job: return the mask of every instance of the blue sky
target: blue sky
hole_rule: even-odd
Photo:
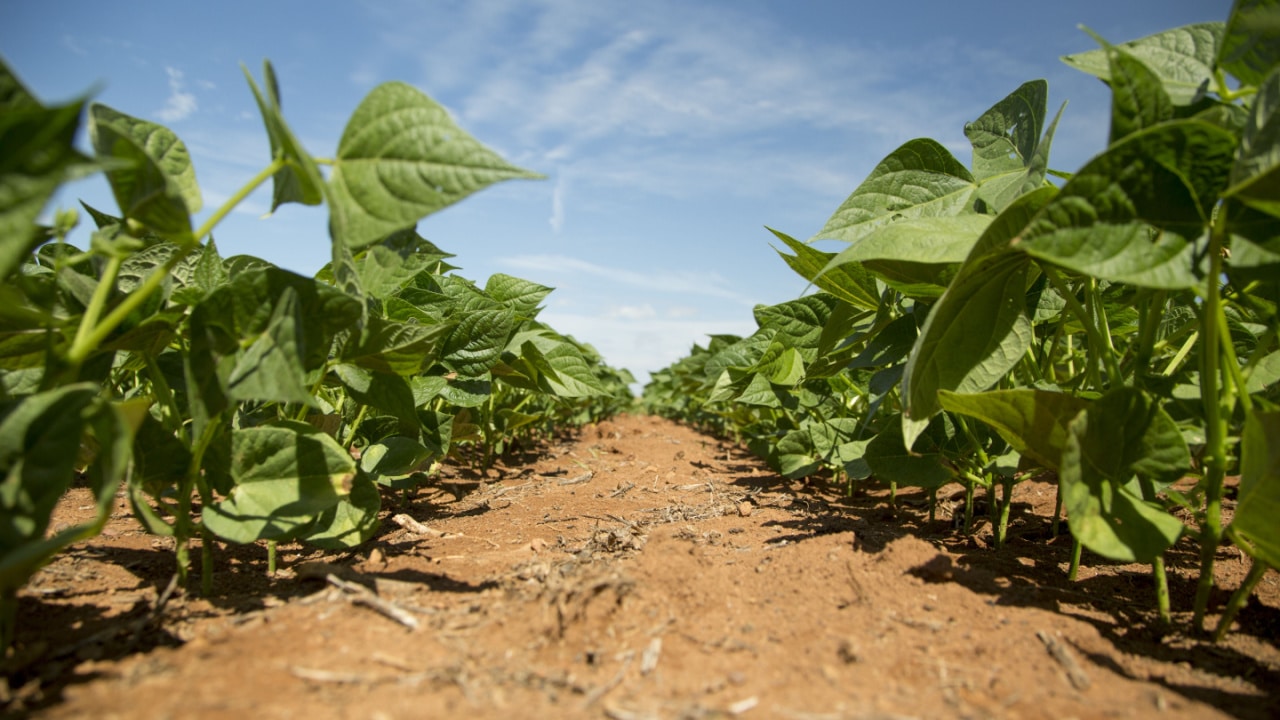
[[[1102,84],[1063,65],[1059,56],[1095,47],[1079,23],[1118,43],[1186,23],[1226,19],[1228,0],[1140,0],[873,2],[854,0],[643,0],[528,0],[311,2],[80,2],[12,0],[0,8],[0,53],[41,99],[58,102],[89,92],[101,103],[170,126],[190,148],[208,213],[269,162],[267,140],[240,63],[260,77],[263,58],[272,60],[280,80],[285,117],[312,155],[332,156],[348,116],[375,84],[396,79],[415,85],[449,108],[462,126],[516,164],[546,174],[547,180],[501,183],[423,221],[418,232],[457,256],[462,275],[482,283],[492,273],[508,273],[555,287],[540,318],[600,350],[611,364],[631,369],[642,380],[714,333],[748,334],[754,330],[751,308],[801,296],[806,286],[775,254],[766,225],[806,240],[883,157],[908,139],[933,136],[968,164],[963,125],[1028,79],[1048,79],[1051,111],[1069,100],[1053,144],[1051,166],[1074,171],[1105,143],[1109,96]],[[325,211],[288,205],[266,220],[270,189],[257,193],[214,232],[223,255],[253,254],[300,273],[313,274],[329,259]],[[113,207],[101,178],[76,183],[56,203]]]

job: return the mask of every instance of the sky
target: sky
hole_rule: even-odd
[[[1059,56],[1096,48],[1080,24],[1117,43],[1192,22],[1226,20],[1229,0],[1029,0],[878,2],[859,0],[420,0],[203,2],[8,0],[0,4],[0,54],[38,97],[51,104],[83,96],[171,128],[189,147],[207,216],[270,162],[269,144],[241,65],[260,78],[263,59],[271,60],[280,81],[284,117],[311,155],[332,158],[349,115],[378,83],[398,80],[414,85],[445,106],[464,129],[517,165],[542,173],[546,180],[501,182],[423,220],[417,230],[456,258],[460,274],[481,284],[493,273],[506,273],[554,287],[539,318],[597,349],[611,365],[630,369],[641,382],[714,334],[748,335],[756,329],[751,308],[796,299],[809,289],[778,257],[769,227],[808,240],[884,156],[913,137],[934,137],[967,165],[971,157],[962,127],[1028,79],[1047,79],[1051,114],[1068,101],[1052,145],[1050,167],[1074,171],[1105,145],[1110,96],[1102,83],[1065,66]],[[252,254],[299,273],[312,275],[329,260],[326,210],[288,204],[269,217],[270,186],[249,197],[213,233],[222,255]],[[106,181],[97,176],[66,187],[49,208],[88,204],[114,211]],[[87,246],[88,218],[70,242]]]

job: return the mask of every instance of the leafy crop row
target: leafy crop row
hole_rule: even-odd
[[[818,288],[812,295],[754,311],[759,329],[747,338],[719,336],[661,372],[644,388],[649,408],[739,437],[788,478],[828,469],[852,483],[869,478],[931,490],[956,481],[966,488],[965,528],[970,527],[975,489],[1001,495],[991,503],[997,544],[1005,540],[1012,487],[1033,472],[1052,471],[1074,540],[1073,576],[1083,547],[1114,560],[1151,563],[1161,617],[1172,617],[1162,555],[1184,535],[1199,541],[1202,563],[1192,625],[1200,627],[1208,607],[1216,549],[1227,539],[1253,558],[1253,568],[1219,625],[1220,635],[1267,567],[1280,568],[1280,202],[1280,11],[1274,1],[1238,0],[1227,22],[1186,26],[1117,46],[1096,37],[1101,47],[1063,60],[1105,81],[1113,92],[1108,146],[1073,174],[1049,171],[1049,150],[1061,109],[1050,118],[1045,81],[1026,82],[963,129],[973,148],[969,167],[932,139],[910,140],[886,157],[836,211],[816,237],[848,243],[840,253],[828,253],[775,231],[788,265]],[[1240,475],[1232,522],[1223,527],[1224,478]]]
[[[407,489],[427,481],[451,451],[485,465],[511,443],[561,425],[596,420],[631,404],[630,374],[606,367],[594,350],[536,320],[550,287],[497,274],[482,287],[453,273],[451,257],[415,232],[419,219],[497,181],[537,176],[510,165],[455,125],[442,107],[417,90],[396,82],[377,86],[354,111],[332,159],[308,155],[283,119],[276,76],[266,63],[262,88],[245,72],[270,139],[271,155],[264,169],[198,227],[193,222],[202,198],[185,145],[165,127],[83,100],[45,107],[0,62],[0,472],[0,649],[12,638],[17,590],[58,551],[101,530],[123,485],[135,515],[149,532],[176,538],[178,573],[186,580],[189,539],[201,537],[203,589],[210,589],[213,540],[269,543],[295,538],[323,548],[347,548],[367,540],[377,527],[382,488]],[[314,277],[304,277],[250,256],[220,257],[211,232],[236,205],[267,181],[273,186],[272,210],[284,203],[328,204],[333,260]],[[104,172],[118,206],[117,215],[84,206],[96,229],[84,250],[65,242],[80,213],[59,210],[52,228],[36,224],[45,206],[63,182]],[[98,508],[92,522],[53,531],[49,519],[58,500],[75,481],[90,487]],[[76,150],[75,139],[86,113],[93,158]]]

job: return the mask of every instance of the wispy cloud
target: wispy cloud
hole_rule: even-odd
[[[158,118],[163,122],[170,123],[184,119],[191,115],[198,107],[196,96],[185,90],[184,75],[182,71],[167,65],[165,69],[169,79],[170,94],[162,108],[156,113]]]
[[[693,272],[682,270],[664,269],[660,271],[648,272],[605,266],[567,256],[546,254],[548,255],[525,255],[499,259],[498,264],[514,269],[548,274],[583,274],[603,279],[610,282],[649,292],[710,297],[728,300],[747,307],[752,307],[757,303],[747,296],[731,289],[726,279],[717,273]]]
[[[564,201],[567,190],[567,182],[562,174],[557,179],[553,189],[551,202],[552,204],[551,215],[549,219],[549,224],[553,232],[559,234],[563,228],[565,220],[565,214]]]

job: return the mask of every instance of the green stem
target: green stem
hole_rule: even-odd
[[[995,540],[997,548],[1002,548],[1006,540],[1008,523],[1011,508],[1012,492],[1014,482],[1012,478],[1001,478],[1001,485],[1002,495],[1000,505],[998,521],[996,529]]]
[[[1266,572],[1268,566],[1255,558],[1243,583],[1232,595],[1217,626],[1213,638],[1214,642],[1220,642],[1229,630],[1239,611],[1244,605],[1255,588]]]
[[[1161,622],[1167,625],[1172,622],[1171,607],[1167,577],[1163,554],[1153,558],[1152,562],[1158,612]],[[1157,498],[1154,483],[1148,478],[1140,477],[1139,482],[1144,501],[1156,502]]]
[[[1082,555],[1082,544],[1077,538],[1073,538],[1072,556],[1068,572],[1068,580],[1074,583],[1077,579]]]
[[[1123,384],[1119,371],[1112,353],[1106,350],[1112,346],[1109,337],[1104,340],[1093,318],[1093,314],[1086,309],[1069,289],[1058,271],[1048,266],[1044,266],[1043,270],[1058,293],[1066,302],[1068,307],[1081,323],[1085,330],[1091,346],[1097,354],[1101,356],[1110,378],[1112,384],[1118,386]],[[1096,363],[1088,363],[1091,374],[1096,371]],[[1090,292],[1086,296],[1092,305],[1094,293]]]
[[[1149,368],[1155,342],[1156,332],[1165,310],[1167,291],[1157,291],[1147,298],[1145,311],[1140,317],[1140,323],[1139,336],[1136,351],[1133,357],[1133,364],[1134,376],[1140,386],[1145,385],[1141,380]]]
[[[1172,376],[1198,342],[1200,334],[1198,331],[1190,334],[1178,351],[1168,364],[1161,374],[1166,377]]]
[[[1220,278],[1222,271],[1222,251],[1225,232],[1225,214],[1219,213],[1211,229],[1208,256],[1210,265],[1205,287],[1206,294],[1201,311],[1201,335],[1204,341],[1201,352],[1201,398],[1206,415],[1205,473],[1204,480],[1206,504],[1201,530],[1201,563],[1192,623],[1194,628],[1201,630],[1214,582],[1214,561],[1222,534],[1221,517],[1223,484],[1227,461],[1227,421],[1219,394],[1219,386],[1223,351],[1218,316],[1221,312]]]
[[[274,540],[267,540],[268,568],[268,575],[274,576],[276,574],[277,566],[277,542]]]
[[[161,268],[153,272],[100,322],[90,322],[87,314],[67,355],[68,360],[74,367],[82,364],[101,342],[158,289],[176,266],[191,252],[200,245],[201,240],[240,203],[284,166],[283,159],[277,159],[247,183],[211,215],[195,232],[191,243],[182,245],[164,264]],[[95,298],[99,291],[95,291]]]
[[[1051,525],[1051,537],[1056,539],[1059,535],[1063,506],[1062,486],[1060,481],[1056,483],[1056,490],[1055,507]]]
[[[113,255],[109,258],[79,325],[73,343],[73,347],[85,342],[101,316],[112,291],[115,287],[116,279],[123,262],[121,257]]]

